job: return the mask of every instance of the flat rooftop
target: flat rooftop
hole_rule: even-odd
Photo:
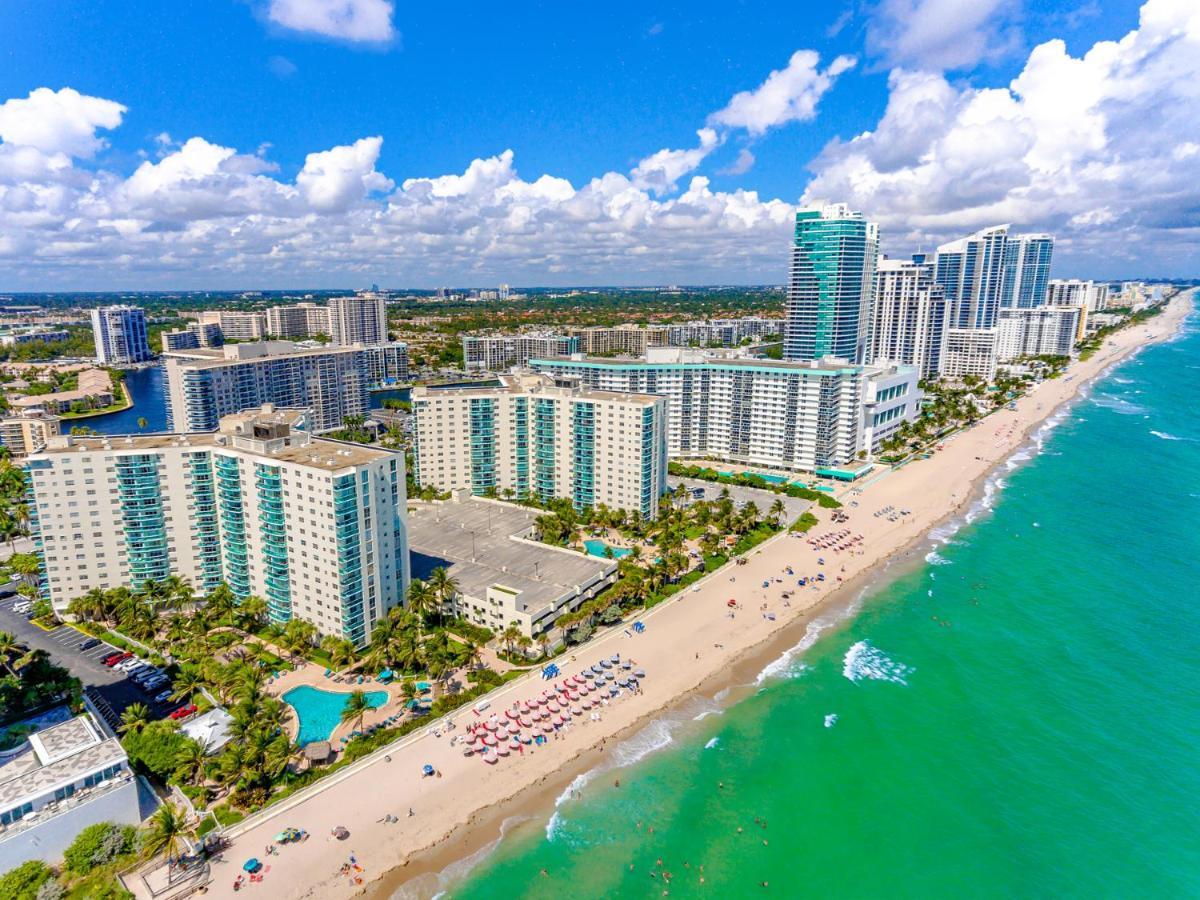
[[[574,366],[601,367],[617,369],[632,368],[654,368],[671,369],[675,368],[716,367],[810,373],[816,375],[832,375],[853,374],[864,370],[873,371],[879,367],[855,365],[843,360],[793,361],[712,355],[705,353],[702,358],[688,356],[672,359],[630,357],[616,358],[589,356],[579,354],[568,356],[548,356],[530,359],[529,365],[535,368],[539,366]]]
[[[615,400],[652,405],[659,401],[657,396],[645,393],[607,391],[590,388],[575,377],[566,380],[545,374],[526,371],[477,382],[464,382],[434,386],[420,386],[413,388],[412,395],[415,400],[434,394],[480,394],[485,396],[503,393],[522,395],[568,396],[601,401],[611,401]]]
[[[187,447],[201,449],[230,449],[272,460],[279,460],[321,469],[331,470],[367,464],[384,458],[399,457],[397,452],[350,442],[314,437],[308,443],[298,446],[289,446],[265,453],[234,446],[232,436],[218,432],[197,432],[184,434],[165,433],[99,436],[63,436],[69,440],[54,439],[35,456],[61,455],[80,452],[80,448],[93,452],[133,452],[174,447]]]
[[[126,760],[126,755],[117,739],[103,737],[86,714],[30,735],[30,751],[19,755],[0,768],[0,809],[7,809],[44,795],[62,785],[76,782],[87,775]]]
[[[408,530],[413,577],[424,579],[437,567],[444,566],[466,596],[482,600],[490,586],[497,584],[520,592],[518,605],[532,614],[617,568],[615,562],[570,551],[513,539],[529,531],[542,511],[505,503],[471,498],[455,502],[409,505]]]

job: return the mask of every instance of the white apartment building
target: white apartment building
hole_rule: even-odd
[[[464,365],[467,371],[504,371],[514,366],[525,366],[531,358],[548,356],[569,355],[578,352],[580,339],[546,332],[494,335],[463,335],[462,342],[464,357]]]
[[[0,755],[0,869],[7,871],[34,858],[56,864],[83,828],[103,822],[137,826],[142,821],[139,785],[120,742],[86,713],[33,732],[22,744]],[[147,790],[146,804],[154,805],[153,795]]]
[[[0,446],[7,448],[14,459],[21,459],[45,446],[50,438],[61,433],[61,419],[57,416],[38,411],[33,411],[24,414],[5,417],[0,420]]]
[[[1109,285],[1105,283],[1097,283],[1091,280],[1065,279],[1055,279],[1048,282],[1047,306],[1083,307],[1089,312],[1100,312],[1107,308],[1109,301]]]
[[[303,302],[296,304],[271,307],[266,310],[266,327],[268,335],[277,339],[306,339],[321,335],[332,336],[330,308],[310,302]]]
[[[102,366],[121,366],[135,364],[151,359],[152,353],[148,344],[144,309],[132,306],[115,305],[91,309],[90,313],[95,345],[96,358]]]
[[[578,509],[598,505],[634,511],[646,519],[656,516],[659,496],[667,489],[666,399],[634,393],[618,394],[584,388],[577,379],[527,374],[502,376],[499,386],[421,386],[413,389],[415,479],[420,485],[445,490],[468,489],[475,495],[510,492],[516,497],[531,494],[546,500],[560,496],[571,500]]]
[[[996,354],[999,362],[1008,362],[1024,356],[1070,356],[1078,338],[1080,318],[1086,311],[1086,307],[1058,306],[1046,306],[1032,309],[1001,309],[997,330],[997,345]]]
[[[0,346],[10,347],[39,341],[44,342],[51,342],[67,340],[70,336],[69,331],[58,329],[50,329],[37,326],[31,328],[10,330],[0,333]]]
[[[871,452],[902,423],[917,418],[920,404],[919,373],[914,366],[857,366],[832,358],[815,361],[783,361],[716,358],[697,351],[670,348],[649,350],[645,361],[593,359],[582,356],[531,361],[534,370],[561,375],[575,375],[594,390],[654,394],[668,398],[668,451],[671,456],[714,459],[745,464],[802,471],[846,465]]]
[[[933,281],[933,266],[920,255],[910,261],[882,258],[878,264],[866,359],[868,363],[893,362],[916,367],[922,377],[938,377],[945,348],[948,308],[942,287]]]
[[[386,297],[380,295],[365,293],[346,297],[333,297],[328,302],[329,332],[334,344],[341,345],[360,344],[370,346],[388,342]]]
[[[970,375],[989,381],[994,379],[997,366],[996,344],[997,340],[997,328],[947,328],[940,372],[945,377],[958,379]]]
[[[339,428],[346,415],[366,415],[369,408],[368,388],[372,383],[371,362],[367,350],[359,346],[302,348],[283,340],[225,345],[219,349],[200,349],[164,354],[168,421],[171,431],[212,431],[223,416],[269,403],[282,407],[310,408],[313,431],[322,432]]]
[[[225,339],[240,341],[260,341],[266,336],[266,314],[260,311],[218,310],[210,310],[199,313],[198,322],[203,325],[217,325]]]
[[[647,325],[623,324],[611,327],[605,326],[573,327],[566,329],[566,335],[579,339],[579,352],[588,355],[621,354],[635,356],[643,355],[649,347],[659,347],[668,346],[670,329],[665,325]]]
[[[219,430],[207,433],[84,437],[61,435],[25,462],[31,481],[31,528],[43,565],[43,592],[59,611],[90,588],[134,587],[175,574],[187,579],[202,596],[224,581],[239,598],[254,595],[266,599],[271,620],[281,624],[295,617],[313,623],[321,634],[342,636],[362,646],[378,620],[403,600],[408,579],[408,547],[405,526],[405,478],[403,454],[312,436],[306,410],[265,407],[221,418]]]
[[[163,353],[192,349],[215,347],[221,347],[224,342],[224,337],[219,326],[215,324],[204,324],[193,322],[184,329],[175,331],[166,332],[162,333],[162,349]]]

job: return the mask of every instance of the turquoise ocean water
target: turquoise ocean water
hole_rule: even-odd
[[[613,758],[630,764],[583,777],[558,801],[553,818],[511,823],[504,838],[474,859],[406,893],[443,891],[456,898],[661,897],[667,870],[673,897],[1151,897],[1200,895],[1200,608],[1196,591],[1200,542],[1200,325],[1194,317],[1173,343],[1150,347],[1108,374],[996,474],[972,515],[933,534],[926,564],[869,590],[856,614],[827,625],[812,645],[777,661],[729,708],[702,699],[630,740]]]

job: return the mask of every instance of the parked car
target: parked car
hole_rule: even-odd
[[[104,664],[109,667],[114,667],[132,657],[132,653],[123,652],[119,652],[109,657],[104,660]]]
[[[147,666],[132,673],[131,677],[136,681],[142,682],[151,678],[160,676],[162,674],[160,670],[152,666]]]
[[[101,641],[96,638],[87,638],[80,643],[79,650],[84,651],[88,650],[100,645]]]
[[[169,717],[174,720],[179,720],[187,717],[193,714],[197,711],[197,706],[190,703],[171,712]]]
[[[115,668],[124,672],[129,672],[138,667],[146,664],[143,661],[131,655],[116,664]]]
[[[145,691],[150,692],[167,684],[169,680],[166,676],[160,675],[153,678],[148,679],[140,683],[140,687]]]
[[[163,703],[169,700],[172,693],[172,689],[166,689],[153,698],[155,703]]]

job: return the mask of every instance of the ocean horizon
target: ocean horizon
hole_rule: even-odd
[[[1192,762],[1200,736],[1200,632],[1186,592],[1200,540],[1188,525],[1200,514],[1200,491],[1187,476],[1200,462],[1200,428],[1189,411],[1200,384],[1200,328],[1193,313],[1175,338],[1118,363],[1040,426],[1034,435],[991,474],[969,512],[930,531],[922,565],[885,570],[850,609],[816,619],[802,643],[763,668],[754,682],[692,699],[648,724],[535,816],[508,820],[502,837],[439,875],[416,880],[393,895],[465,898],[579,896],[795,896],[1134,896],[1200,893],[1200,823],[1188,810],[1200,784]]]

